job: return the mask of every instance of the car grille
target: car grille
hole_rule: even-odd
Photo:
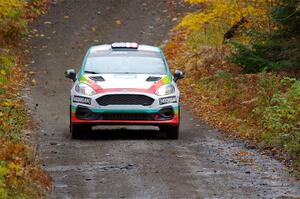
[[[100,106],[117,105],[138,105],[149,106],[153,104],[154,101],[155,100],[150,97],[143,95],[125,94],[116,94],[112,95],[107,95],[100,97],[96,100],[97,102]]]
[[[143,121],[149,120],[153,120],[153,114],[143,113],[105,113],[101,114],[101,119],[104,120],[145,120]]]

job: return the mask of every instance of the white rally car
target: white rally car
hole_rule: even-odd
[[[173,139],[177,139],[179,132],[180,113],[179,100],[179,91],[175,82],[184,76],[183,72],[176,70],[173,77],[171,74],[165,56],[160,48],[146,45],[139,45],[136,43],[114,43],[111,45],[100,45],[91,47],[86,54],[80,71],[77,75],[74,69],[70,69],[65,72],[65,76],[73,80],[74,84],[71,90],[70,107],[70,129],[73,138],[80,138],[82,134],[90,132],[93,126],[104,124],[107,125],[151,125],[158,126],[160,130],[167,133],[167,137]]]

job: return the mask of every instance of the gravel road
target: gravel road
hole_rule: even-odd
[[[138,128],[131,128],[123,127],[119,130],[108,128],[94,131],[88,139],[82,140],[72,140],[68,127],[68,114],[69,92],[72,82],[64,78],[64,70],[71,68],[79,69],[85,52],[90,45],[108,43],[116,41],[135,41],[146,44],[159,45],[167,38],[171,28],[176,24],[180,17],[186,10],[179,4],[170,5],[164,0],[62,0],[53,2],[48,14],[38,19],[31,27],[32,63],[29,69],[38,73],[35,75],[36,85],[31,87],[28,102],[32,108],[34,118],[42,126],[36,134],[34,142],[38,145],[38,151],[43,162],[45,168],[53,178],[54,186],[49,198],[206,198],[275,198],[283,196],[295,197],[300,195],[299,184],[281,163],[247,146],[241,141],[233,140],[225,137],[217,130],[209,126],[189,113],[187,108],[183,107],[181,122],[181,132],[179,140],[166,140],[163,136],[159,136],[156,129],[147,129],[143,131]]]

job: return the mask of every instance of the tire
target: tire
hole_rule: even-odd
[[[86,137],[84,136],[86,136],[92,131],[92,127],[90,125],[84,124],[74,124],[72,123],[72,119],[71,119],[72,117],[71,104],[69,110],[70,115],[68,116],[70,117],[69,120],[69,126],[70,132],[72,135],[72,139],[82,139]]]
[[[72,132],[71,128],[72,129],[71,127],[72,123],[71,119],[72,121],[72,115],[71,104],[69,107],[69,130],[71,134]]]
[[[160,126],[160,131],[165,132],[167,136],[167,139],[174,139],[174,140],[178,139],[179,135],[179,128],[178,124],[177,126],[173,126],[168,125],[164,126]]]
[[[71,124],[71,129],[72,139],[82,139],[86,137],[91,131],[92,129],[90,125],[82,124]]]

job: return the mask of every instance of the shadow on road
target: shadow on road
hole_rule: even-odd
[[[81,140],[146,140],[167,140],[166,135],[166,134],[157,130],[153,130],[129,129],[100,129],[102,130],[97,129],[83,135]]]

